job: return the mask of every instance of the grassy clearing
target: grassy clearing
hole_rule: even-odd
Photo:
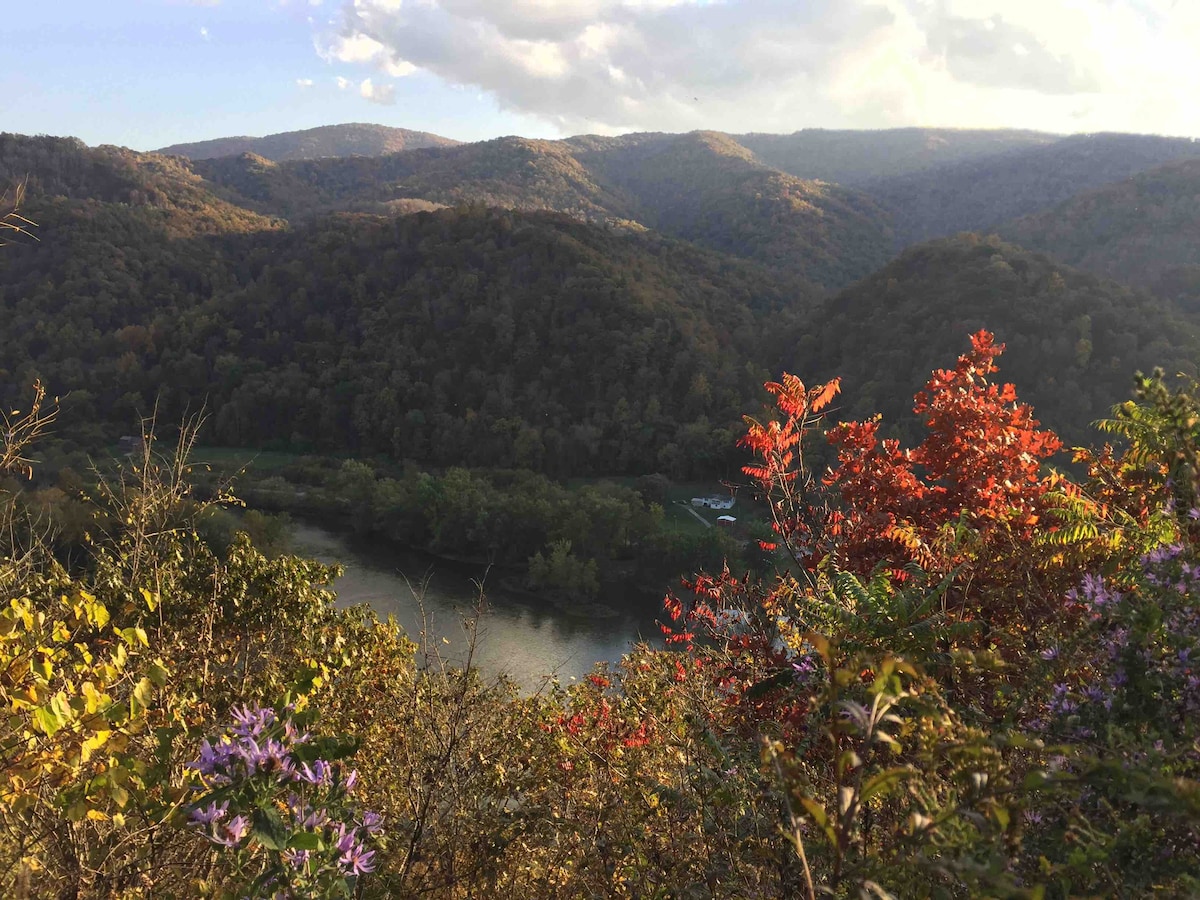
[[[305,454],[280,451],[269,451],[240,448],[200,446],[193,451],[192,462],[197,465],[210,465],[214,470],[224,473],[235,473],[244,469],[254,473],[261,473],[278,471],[304,457]]]

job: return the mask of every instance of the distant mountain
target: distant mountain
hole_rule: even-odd
[[[295,219],[333,211],[387,212],[387,204],[398,199],[420,199],[448,205],[474,203],[519,210],[549,209],[594,218],[627,214],[622,200],[607,193],[561,142],[508,137],[484,142],[418,150],[378,157],[335,158],[277,163],[252,155],[195,162],[195,170],[215,185],[235,192],[261,210]]]
[[[1000,362],[1002,380],[1015,383],[1021,398],[1034,404],[1040,419],[1071,441],[1092,440],[1089,423],[1129,396],[1133,371],[1158,366],[1200,375],[1200,328],[1174,313],[1164,301],[1057,263],[1044,256],[998,240],[969,234],[914,246],[874,275],[834,297],[796,333],[791,369],[806,378],[843,376],[844,415],[860,419],[880,411],[888,425],[901,424],[897,433],[912,433],[911,399],[934,367],[945,367],[968,348],[967,335],[985,327],[1008,347]]]
[[[712,474],[733,465],[740,416],[758,406],[761,382],[787,368],[808,379],[844,375],[846,415],[884,414],[896,435],[911,429],[910,400],[932,369],[964,351],[968,333],[987,326],[1009,345],[1003,373],[1069,441],[1088,438],[1087,423],[1127,395],[1132,371],[1157,365],[1195,374],[1200,348],[1196,327],[1165,300],[1088,275],[998,239],[966,235],[914,246],[890,262],[886,215],[865,193],[780,172],[726,134],[698,133],[538,141],[515,138],[372,157],[275,162],[256,155],[202,161],[86,145],[71,139],[0,135],[0,179],[28,178],[27,212],[42,237],[0,254],[0,402],[17,401],[20,389],[40,376],[63,400],[70,435],[89,447],[121,434],[155,403],[169,422],[207,403],[211,439],[235,445],[410,457],[429,464],[526,466],[557,475],[667,471],[680,477]],[[1190,273],[1200,155],[1076,198],[1056,213],[1011,223],[1011,234],[1093,267],[1158,287]],[[950,181],[977,170],[982,185],[974,196],[946,197],[940,215],[966,217],[1004,184],[1023,197],[997,199],[998,210],[1032,204],[1061,190],[1192,150],[1190,142],[1103,135],[1019,150],[939,169]],[[1027,171],[1011,166],[1030,153],[1038,165]],[[938,212],[932,199],[914,211]]]
[[[552,142],[513,138],[378,157],[274,163],[252,156],[196,162],[195,169],[227,196],[265,213],[296,219],[334,210],[385,212],[398,201],[423,201],[444,206],[475,203],[521,210],[549,210],[567,213],[583,220],[633,223],[710,248],[765,263],[834,290],[867,274],[889,258],[892,239],[881,210],[867,197],[842,187],[800,179],[767,166],[726,135],[709,131],[682,135],[634,135],[623,138],[583,138]]]
[[[40,242],[6,248],[0,260],[0,402],[16,402],[36,377],[65,399],[59,435],[93,448],[131,430],[139,414],[157,408],[166,423],[204,406],[209,412],[208,438],[223,443],[409,457],[439,465],[523,466],[560,474],[668,471],[683,477],[715,474],[729,465],[741,419],[787,351],[784,338],[817,301],[818,291],[801,280],[642,229],[585,222],[561,214],[468,207],[393,217],[339,214],[290,225],[234,206],[213,195],[181,159],[85,146],[74,140],[6,137],[0,140],[0,174],[30,173],[29,214],[39,222]]]
[[[1171,161],[1200,157],[1200,143],[1190,139],[1121,134],[1096,134],[1067,137],[1050,144],[1034,146],[862,184],[858,187],[891,213],[897,248],[927,239],[968,231],[987,231],[1002,222],[1047,209],[1079,193],[1110,184]]]
[[[429,147],[452,146],[460,142],[429,133],[371,124],[352,123],[274,134],[263,137],[239,136],[172,145],[155,151],[160,154],[184,156],[194,160],[228,157],[249,153],[274,161],[354,156],[378,156],[401,151]]]
[[[760,161],[801,178],[822,180],[854,187],[880,179],[929,170],[949,164],[985,159],[1008,151],[1050,145],[1062,137],[1041,132],[1006,129],[984,130],[918,128],[900,128],[881,130],[841,130],[807,129],[786,135],[754,133],[733,136],[733,140],[753,152]]]
[[[716,132],[695,132],[683,135],[657,136],[576,151],[577,158],[600,182],[630,199],[634,217],[648,227],[712,248],[794,272],[827,288],[841,287],[869,273],[890,258],[890,237],[881,210],[865,196],[839,186],[801,179],[766,166],[730,136]]]
[[[77,139],[44,136],[30,137],[0,132],[0,186],[22,181],[26,182],[25,214],[38,223],[48,239],[54,237],[50,230],[65,209],[70,208],[97,216],[103,207],[105,215],[113,215],[168,237],[251,231],[280,227],[281,223],[216,196],[205,181],[181,160],[109,146],[90,148]]]
[[[1200,312],[1200,158],[1167,164],[1124,180],[1074,197],[1050,209],[1002,225],[996,230],[1007,240],[1049,254],[1078,268],[1152,291],[1191,312]]]

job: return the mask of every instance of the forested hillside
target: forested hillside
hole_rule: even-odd
[[[411,457],[440,464],[521,465],[553,473],[715,471],[729,459],[731,428],[783,354],[778,326],[802,316],[817,292],[806,284],[660,237],[554,215],[491,211],[478,207],[390,219],[358,216],[323,219],[289,232],[271,230],[276,223],[241,210],[224,236],[172,237],[171,220],[126,204],[44,197],[41,174],[30,181],[29,213],[40,221],[41,241],[4,256],[0,303],[5,312],[1,370],[8,402],[37,376],[62,395],[75,436],[97,441],[124,433],[158,402],[168,420],[206,403],[213,417],[209,439],[237,445],[309,448]],[[198,223],[228,207],[209,195]]]
[[[1192,313],[1200,312],[1200,160],[1186,160],[1159,167],[1105,187],[1076,196],[1047,210],[1004,224],[997,229],[1005,239],[1045,253],[1084,270],[1146,289]]]
[[[1055,263],[1046,257],[997,240],[967,235],[912,247],[879,272],[827,302],[824,313],[796,335],[795,356],[784,368],[824,376],[842,375],[846,405],[844,415],[862,419],[880,411],[885,422],[902,424],[901,432],[912,435],[911,400],[927,371],[961,344],[961,336],[985,327],[1005,343],[1004,380],[1014,382],[1045,423],[1074,443],[1090,439],[1089,422],[1102,417],[1128,389],[1133,371],[1159,367],[1196,376],[1200,362],[1200,336],[1195,325],[1173,314],[1166,302]]]
[[[199,163],[52,138],[0,137],[0,176],[28,179],[26,210],[43,239],[0,257],[5,401],[38,376],[64,396],[73,435],[87,445],[122,434],[157,402],[168,419],[206,404],[212,416],[209,439],[228,444],[413,458],[432,465],[522,466],[552,474],[668,472],[681,477],[727,471],[738,457],[728,437],[768,376],[780,370],[846,376],[854,414],[881,410],[900,423],[922,372],[958,347],[964,334],[986,326],[1011,346],[1005,372],[1035,400],[1045,420],[1075,439],[1124,392],[1134,369],[1158,366],[1193,372],[1198,356],[1191,324],[1157,299],[1087,276],[1010,245],[962,237],[912,249],[883,269],[889,240],[879,209],[865,196],[769,169],[727,135],[698,133],[541,141],[510,139],[382,156],[279,163],[248,155]],[[1077,201],[1066,215],[1029,221],[1022,239],[1117,276],[1153,269],[1152,287],[1187,275],[1189,189],[1195,164],[1183,162]],[[1090,174],[1047,169],[1064,186],[1192,147],[1159,139],[1103,137],[1002,154],[1001,175],[1016,154],[1040,153],[1064,166],[1086,150],[1098,163]],[[1056,244],[1035,222],[1081,223],[1082,234]],[[1088,233],[1112,234],[1111,248],[1072,257]],[[1164,220],[1181,231],[1154,250],[1148,235]],[[384,215],[321,212],[356,206]],[[826,291],[876,273],[833,297]],[[1159,272],[1150,261],[1169,258],[1173,267]],[[1136,210],[1113,221],[1106,209]],[[1000,176],[979,190],[1000,190]]]
[[[755,154],[760,161],[801,178],[814,179],[851,186],[859,186],[883,178],[930,170],[953,163],[989,159],[1008,151],[1047,145],[1059,140],[1060,136],[1039,132],[1009,129],[984,130],[921,128],[900,128],[874,131],[807,129],[790,134],[751,133],[731,136],[735,141]]]
[[[375,156],[424,147],[451,146],[459,142],[426,132],[370,124],[350,123],[275,134],[259,137],[240,136],[171,145],[154,152],[164,155],[180,155],[194,160],[233,156],[250,153],[275,161],[350,156]]]
[[[928,238],[952,235],[961,231],[987,231],[996,224],[1054,206],[1078,193],[1112,183],[1173,160],[1200,157],[1200,144],[1190,139],[1121,134],[1074,135],[1046,145],[1011,150],[999,156],[970,160],[921,172],[864,183],[858,186],[891,213],[897,249]]]
[[[386,212],[412,202],[446,205],[476,203],[522,210],[551,209],[587,220],[630,221],[700,245],[764,263],[829,288],[842,287],[878,267],[889,258],[891,239],[882,213],[869,198],[837,186],[802,180],[767,167],[727,136],[712,132],[684,135],[636,135],[618,139],[595,138],[548,141],[506,138],[445,149],[416,151],[375,158],[336,159],[278,164],[247,156],[197,162],[195,170],[234,198],[263,212],[294,218],[335,210]]]
[[[74,138],[32,137],[0,133],[0,185],[25,184],[25,214],[48,227],[61,215],[80,220],[110,215],[121,222],[109,236],[111,244],[137,252],[136,241],[126,230],[144,228],[170,238],[222,233],[239,233],[277,227],[280,223],[214,196],[206,183],[184,161],[112,147],[90,148]]]
[[[634,217],[645,225],[711,248],[760,261],[778,269],[794,272],[822,286],[835,289],[855,281],[884,263],[890,254],[890,237],[881,212],[868,198],[837,186],[799,179],[762,165],[752,153],[729,137],[712,131],[640,141],[612,142],[598,149],[578,152],[579,161],[632,199]]]
[[[265,211],[294,218],[338,210],[386,211],[386,204],[397,199],[419,199],[446,204],[469,202],[522,210],[549,209],[586,217],[629,216],[623,200],[605,191],[562,143],[511,137],[454,147],[422,150],[384,156],[303,161],[265,165],[253,156],[197,161],[195,170],[213,183],[236,191]]]

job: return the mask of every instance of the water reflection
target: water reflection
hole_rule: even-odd
[[[297,523],[293,535],[294,552],[329,563],[339,562],[346,572],[335,584],[340,606],[367,603],[382,617],[392,615],[414,639],[425,630],[452,663],[462,664],[470,642],[462,621],[472,614],[479,598],[479,586],[471,577],[484,578],[485,572],[472,573],[461,567],[385,547],[351,542],[318,526]],[[474,664],[485,675],[507,674],[527,690],[537,690],[554,674],[564,682],[584,676],[597,661],[616,661],[636,640],[658,641],[655,607],[639,615],[597,608],[581,610],[577,613],[506,592],[487,584],[487,606],[480,619]]]

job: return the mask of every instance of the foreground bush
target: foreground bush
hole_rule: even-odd
[[[876,438],[877,425],[845,423],[828,431],[839,459],[823,474],[808,462],[837,385],[809,388],[790,376],[774,386],[778,416],[749,424],[750,472],[774,503],[780,573],[765,581],[725,571],[700,575],[666,605],[667,650],[640,647],[577,685],[530,696],[443,662],[364,610],[338,610],[326,586],[334,571],[296,558],[266,559],[243,536],[218,553],[194,535],[203,508],[189,495],[181,453],[161,459],[149,447],[132,472],[99,490],[104,512],[88,566],[67,572],[21,521],[19,497],[9,497],[0,612],[0,790],[0,894],[19,897],[753,897],[1194,896],[1200,867],[1200,555],[1195,551],[1199,402],[1151,377],[1108,425],[1127,445],[1076,451],[1089,476],[1078,481],[1044,467],[1058,443],[1007,386],[990,382],[1000,348],[977,334],[972,350],[917,397],[931,435],[912,451]],[[37,416],[7,431],[9,469],[35,435]]]

